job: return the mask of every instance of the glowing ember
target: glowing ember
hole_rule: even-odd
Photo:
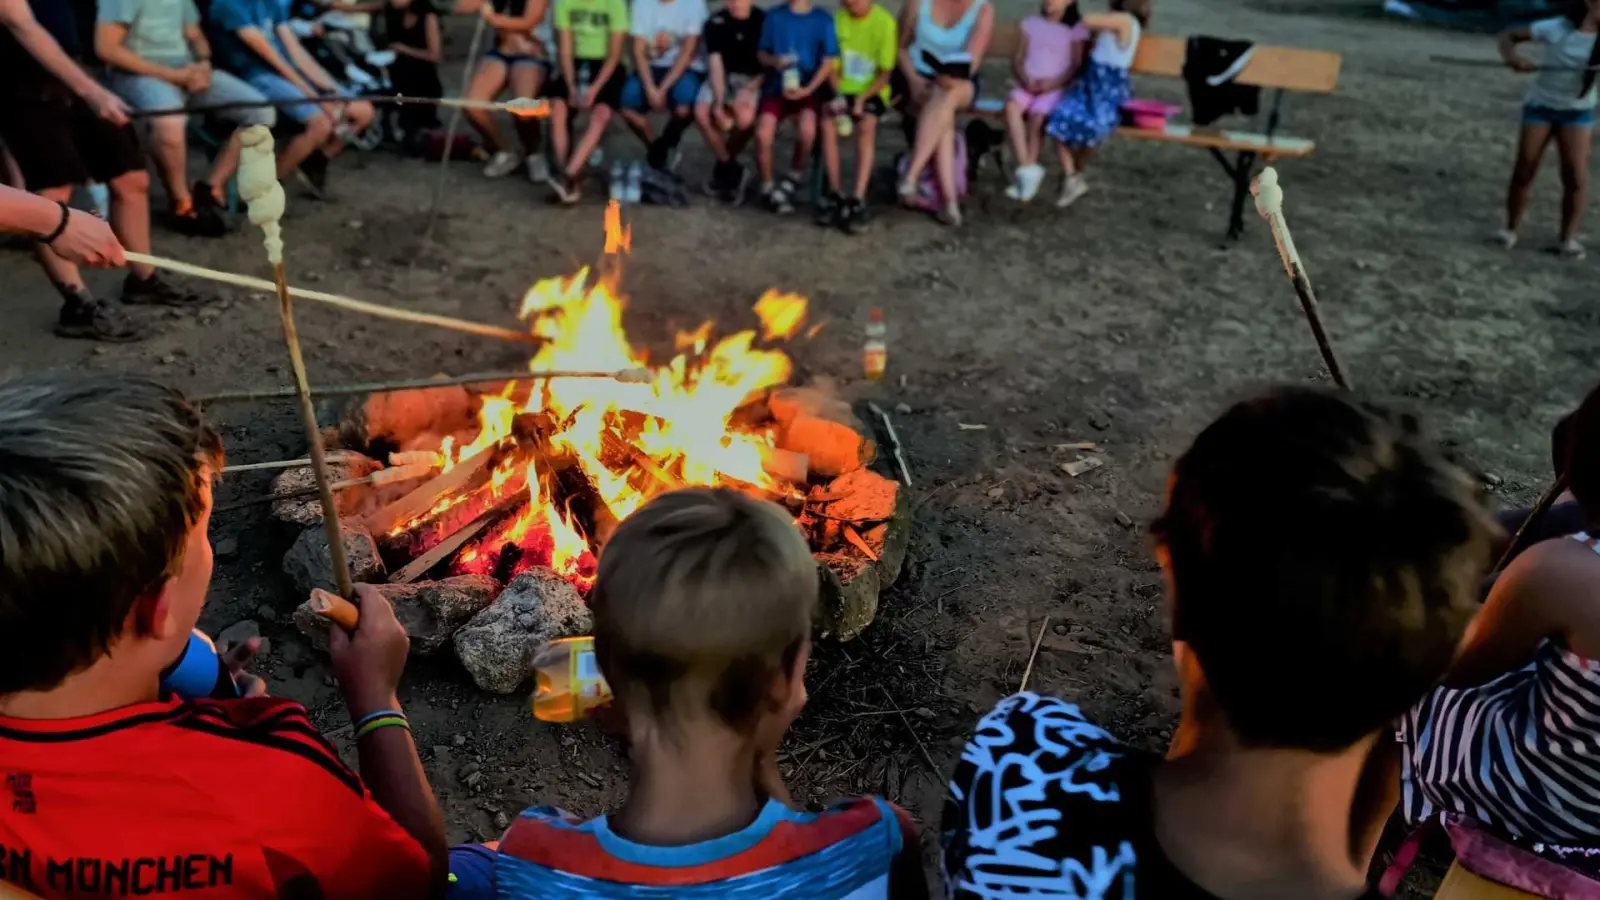
[[[490,476],[495,499],[513,490],[527,492],[528,503],[462,552],[453,563],[458,572],[508,577],[535,565],[549,566],[584,590],[591,585],[596,565],[589,543],[604,536],[581,534],[574,498],[552,490],[558,479],[554,457],[579,471],[593,490],[588,502],[612,522],[625,518],[655,494],[678,485],[729,485],[775,493],[789,490],[762,470],[762,457],[775,441],[771,432],[731,426],[732,414],[754,394],[787,382],[792,368],[787,354],[761,344],[791,337],[805,325],[808,301],[798,295],[769,291],[754,307],[762,326],[717,339],[711,322],[675,337],[676,356],[657,366],[630,344],[621,324],[625,305],[614,275],[595,278],[586,269],[572,276],[541,280],[527,292],[520,311],[533,333],[547,340],[530,364],[530,369],[604,371],[645,368],[652,377],[635,383],[599,378],[557,378],[536,384],[525,400],[522,386],[509,384],[502,394],[483,396],[479,434],[462,444],[447,438],[439,448],[445,472],[486,448],[515,446],[514,426],[519,415],[538,414],[546,447],[529,462],[526,455],[508,454]],[[627,250],[632,237],[612,207],[605,218],[608,255]],[[424,523],[465,500],[465,494],[444,498],[423,519]],[[420,523],[410,521],[396,531],[416,529]]]

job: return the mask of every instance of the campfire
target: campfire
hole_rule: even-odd
[[[688,486],[724,485],[788,507],[816,554],[825,587],[817,631],[844,640],[855,636],[873,620],[879,591],[898,576],[909,536],[905,501],[898,484],[870,470],[877,447],[849,405],[823,389],[789,387],[793,366],[784,346],[816,336],[805,297],[770,290],[754,304],[750,327],[723,335],[712,322],[676,336],[671,357],[658,362],[633,345],[622,327],[621,257],[630,237],[608,213],[607,253],[599,270],[540,281],[525,296],[520,314],[542,342],[529,371],[621,372],[628,377],[561,377],[369,394],[349,409],[328,439],[339,451],[336,478],[357,483],[337,495],[354,579],[380,584],[412,634],[414,651],[433,654],[450,644],[482,688],[510,693],[527,680],[534,652],[548,640],[589,630],[583,598],[593,583],[597,558],[616,524],[660,492]],[[304,529],[283,563],[298,591],[334,587],[316,500],[301,499],[310,472],[291,468],[275,482],[275,516]],[[295,618],[316,639],[326,626],[303,607]]]

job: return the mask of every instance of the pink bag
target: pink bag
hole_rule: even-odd
[[[935,176],[934,168],[931,164],[923,172],[916,194],[906,202],[909,207],[929,212],[936,212],[943,209],[946,205]],[[957,133],[955,137],[955,165],[957,200],[966,196],[968,190],[967,173],[967,148],[964,135]],[[897,180],[903,180],[904,174],[909,164],[909,154],[903,154],[897,164]]]
[[[1600,895],[1600,883],[1569,867],[1501,840],[1473,820],[1448,812],[1444,817],[1444,825],[1459,862],[1466,870],[1485,879],[1550,900],[1592,900]]]

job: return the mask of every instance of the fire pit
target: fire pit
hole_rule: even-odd
[[[577,275],[538,282],[526,296],[521,313],[545,343],[530,364],[532,370],[616,371],[647,366],[649,379],[558,378],[465,388],[443,387],[369,395],[346,411],[329,442],[343,450],[334,478],[353,479],[387,471],[397,477],[384,484],[361,483],[338,493],[354,579],[379,584],[412,634],[414,652],[430,655],[451,647],[482,688],[512,693],[530,677],[533,652],[546,641],[591,628],[583,596],[593,584],[597,557],[615,525],[658,493],[687,486],[719,484],[785,504],[813,547],[824,585],[818,634],[846,640],[857,636],[875,617],[879,592],[898,578],[909,539],[908,501],[897,483],[870,470],[877,447],[849,405],[821,389],[787,387],[792,364],[780,347],[806,327],[807,302],[799,296],[769,291],[753,308],[759,326],[717,339],[710,323],[677,338],[675,356],[656,366],[632,347],[620,325],[624,306],[614,269],[608,276]],[[275,481],[274,516],[303,530],[283,565],[303,597],[314,587],[333,588],[331,562],[314,503],[296,497],[310,473],[291,468]],[[325,640],[326,623],[302,605],[295,620],[314,640]]]

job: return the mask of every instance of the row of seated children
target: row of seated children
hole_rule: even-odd
[[[775,757],[785,731],[802,710],[817,574],[806,544],[781,508],[727,490],[689,489],[660,496],[622,523],[603,554],[592,598],[597,658],[625,722],[631,761],[628,797],[612,813],[588,820],[542,806],[523,812],[496,844],[449,849],[398,698],[408,639],[381,593],[360,588],[360,626],[331,634],[332,661],[353,723],[362,776],[347,770],[296,704],[264,697],[187,701],[161,696],[158,682],[200,615],[212,567],[207,525],[222,446],[190,400],[149,380],[106,375],[46,374],[0,382],[0,732],[10,805],[0,811],[0,880],[50,898],[210,889],[210,896],[425,897],[692,897],[756,891],[774,898],[926,897],[916,825],[887,801],[870,797],[803,812],[785,790]],[[1004,700],[978,724],[954,770],[939,831],[947,897],[1346,898],[1362,896],[1376,841],[1422,748],[1393,742],[1392,722],[1443,715],[1436,683],[1468,659],[1493,657],[1513,671],[1524,653],[1565,660],[1538,668],[1554,684],[1596,668],[1581,608],[1492,603],[1475,619],[1479,585],[1500,532],[1474,479],[1418,434],[1416,420],[1341,394],[1293,387],[1238,403],[1205,429],[1177,462],[1153,537],[1166,584],[1183,713],[1164,757],[1126,746],[1062,701],[1024,693]],[[1562,720],[1560,761],[1527,743],[1516,763],[1559,768],[1562,778],[1534,786],[1510,777],[1463,801],[1435,791],[1433,802],[1508,811],[1534,802],[1562,806],[1549,820],[1582,836],[1593,738],[1580,729],[1593,704],[1569,687],[1544,715]],[[1600,561],[1577,540],[1523,555],[1520,597],[1589,590]],[[1575,494],[1586,505],[1600,448],[1600,394],[1584,403],[1571,447]],[[1463,718],[1449,747],[1481,742]],[[1525,639],[1513,645],[1484,635],[1507,627]]]

